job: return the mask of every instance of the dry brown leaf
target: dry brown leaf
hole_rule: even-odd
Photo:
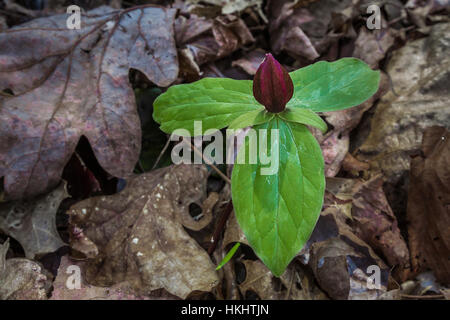
[[[389,205],[383,190],[383,177],[379,175],[361,184],[354,189],[353,198],[352,216],[353,218],[352,225],[356,235],[369,244],[375,251],[380,252],[390,266],[396,266],[395,272],[405,281],[406,273],[410,266],[409,261],[410,257],[407,245],[398,228],[397,220]]]
[[[27,197],[48,191],[59,182],[64,166],[69,160],[81,136],[87,137],[98,160],[104,169],[114,176],[125,177],[131,173],[137,161],[141,145],[141,134],[134,94],[129,82],[129,68],[141,70],[153,82],[159,86],[168,86],[177,78],[178,66],[172,25],[176,11],[159,7],[139,7],[123,10],[117,10],[102,6],[82,16],[82,28],[78,30],[67,30],[67,14],[36,19],[8,30],[0,34],[0,120],[0,177],[4,175],[5,194],[12,199]]]
[[[246,297],[250,292],[256,294],[261,300],[322,300],[327,299],[326,295],[315,285],[312,275],[307,273],[304,266],[296,262],[292,262],[280,278],[275,277],[265,265],[259,260],[243,260],[246,272],[245,280],[239,286],[242,296]]]
[[[201,76],[200,66],[201,66],[227,56],[240,48],[244,45],[254,42],[252,34],[242,19],[236,17],[232,15],[215,17],[215,19],[206,19],[193,14],[188,18],[184,17],[180,17],[176,19],[175,29],[177,33],[177,44],[180,48],[180,58],[181,74],[191,76]]]
[[[137,292],[147,295],[156,289],[163,288],[172,294],[185,299],[193,291],[209,291],[217,285],[218,279],[214,265],[205,251],[184,230],[181,216],[195,199],[206,198],[206,183],[207,171],[204,166],[180,165],[157,170],[128,180],[126,188],[114,196],[90,198],[75,205],[69,210],[71,226],[83,232],[83,236],[93,243],[99,252],[95,257],[88,259],[85,274],[86,280],[93,285],[108,286],[128,280]],[[80,238],[76,235],[72,235],[72,247]]]
[[[331,238],[324,241],[313,243],[311,247],[311,255],[309,263],[321,288],[325,290],[332,299],[343,300],[375,299],[386,291],[386,287],[388,270],[382,269],[383,265],[378,265],[376,260],[366,253],[366,249],[349,240],[349,239]],[[368,285],[368,279],[371,274],[368,269],[371,265],[380,267],[381,282],[379,288],[370,288]]]
[[[265,51],[261,49],[256,49],[248,53],[241,58],[237,60],[232,62],[233,67],[237,66],[241,68],[250,75],[255,75],[257,70],[264,59],[265,57]]]
[[[9,246],[9,239],[2,245],[0,245],[0,300],[47,300],[47,290],[49,287],[47,284],[48,279],[42,270],[41,265],[31,260],[23,258],[14,258],[6,260],[6,256]]]
[[[353,54],[353,56],[360,59],[364,61],[373,69],[378,69],[378,65],[381,60],[385,57],[388,51],[394,44],[397,34],[396,30],[391,28],[385,28],[378,30],[369,30],[364,26],[359,29],[359,34],[355,42],[355,48]],[[383,20],[381,21],[384,23],[386,22]]]
[[[53,283],[53,290],[50,300],[126,300],[171,299],[175,298],[168,296],[164,297],[154,296],[141,296],[136,294],[127,281],[116,284],[110,287],[99,287],[90,285],[84,281],[83,277],[80,278],[79,288],[74,287],[76,280],[74,277],[76,276],[75,272],[81,271],[84,267],[85,263],[83,262],[70,260],[69,256],[62,256],[56,277]]]
[[[59,186],[48,194],[37,197],[34,199],[26,201],[21,200],[4,203],[0,203],[0,230],[18,241],[24,249],[26,257],[32,259],[37,255],[41,255],[52,252],[65,245],[61,239],[56,227],[56,214],[61,201],[69,196],[66,191],[66,184],[61,182]]]
[[[450,251],[450,132],[443,127],[431,127],[425,131],[422,144],[423,156],[415,157],[411,162],[410,183],[408,197],[407,215],[409,222],[408,232],[413,268],[415,272],[423,271],[427,268],[433,270],[438,280],[444,284],[450,284],[450,267],[449,263]]]
[[[450,42],[446,40],[450,35],[450,24],[434,24],[429,37],[409,42],[402,48],[395,51],[387,66],[387,71],[392,81],[393,89],[381,98],[371,122],[371,129],[370,134],[359,149],[358,159],[370,161],[372,171],[381,170],[389,182],[391,194],[398,193],[401,185],[394,186],[406,179],[410,164],[410,156],[418,153],[425,128],[435,125],[439,125],[448,127],[450,118],[450,94],[448,88],[450,61]]]

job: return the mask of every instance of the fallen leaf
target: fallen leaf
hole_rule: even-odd
[[[66,191],[65,183],[61,182],[59,186],[48,194],[39,196],[31,200],[25,201],[21,200],[4,203],[0,203],[0,230],[18,241],[24,249],[26,257],[31,259],[38,255],[53,252],[65,245],[60,237],[56,227],[56,214],[61,201],[69,196]]]
[[[43,273],[43,268],[36,262],[23,258],[18,258],[6,259],[6,254],[9,247],[9,239],[2,245],[0,245],[0,300],[47,300],[47,288],[50,287],[45,284],[48,280],[47,276]]]
[[[177,78],[178,66],[173,30],[175,10],[144,6],[117,11],[103,6],[89,12],[82,20],[82,29],[68,31],[66,26],[67,14],[36,19],[0,34],[0,120],[0,176],[4,176],[5,191],[10,200],[27,197],[48,191],[59,182],[64,167],[71,157],[80,136],[86,136],[100,164],[109,173],[118,177],[126,177],[131,173],[139,156],[141,135],[138,115],[136,109],[134,94],[129,82],[128,72],[130,68],[139,70],[158,86],[168,86]],[[12,90],[13,96],[6,94],[4,90]]]
[[[124,190],[112,196],[91,198],[76,204],[69,209],[70,223],[73,229],[81,230],[84,235],[72,235],[71,247],[81,239],[87,238],[94,244],[98,254],[90,245],[85,274],[87,283],[98,286],[110,286],[127,280],[139,294],[149,295],[154,290],[163,288],[172,294],[185,299],[192,291],[209,291],[217,285],[218,279],[215,267],[206,252],[184,230],[182,222],[183,211],[188,212],[190,204],[198,199],[206,197],[206,183],[207,171],[204,166],[180,165],[156,170],[128,180]]]
[[[241,68],[250,75],[255,75],[258,68],[265,57],[265,51],[261,49],[256,49],[246,54],[241,58],[232,62],[233,67],[237,66]]]
[[[376,108],[375,113],[371,121],[371,130],[369,135],[362,145],[358,148],[357,159],[370,161],[372,171],[382,171],[387,179],[389,194],[397,194],[403,189],[406,196],[406,183],[401,182],[406,179],[410,164],[410,156],[418,153],[425,128],[435,125],[449,126],[450,110],[448,106],[450,99],[448,88],[450,57],[450,44],[442,39],[448,39],[450,32],[450,24],[441,23],[433,26],[429,37],[409,42],[404,47],[395,51],[387,66],[387,71],[392,81],[392,90],[382,97]],[[390,204],[397,207],[394,203]]]
[[[339,300],[346,300],[375,299],[386,291],[386,287],[388,270],[382,270],[375,260],[364,252],[364,247],[352,246],[342,239],[338,238],[331,238],[324,241],[313,243],[311,247],[311,255],[309,263],[321,288],[325,290],[331,298]],[[369,278],[373,272],[368,268],[372,266],[379,268],[380,282],[378,287],[369,287]]]
[[[353,199],[352,216],[353,220],[351,224],[357,236],[366,242],[376,251],[382,255],[390,266],[396,267],[395,274],[399,276],[401,280],[405,280],[410,266],[410,254],[406,242],[402,236],[395,216],[386,198],[383,188],[383,177],[379,175],[355,187],[353,194]]]
[[[320,56],[310,39],[303,31],[301,27],[302,24],[313,20],[314,18],[307,9],[301,8],[295,8],[294,3],[286,1],[270,1],[268,7],[271,14],[269,17],[269,31],[272,49],[274,53],[278,54],[282,51],[285,51],[293,57],[300,57],[312,61]]]
[[[423,156],[419,156],[412,159],[411,163],[410,182],[408,196],[407,217],[409,222],[408,231],[408,236],[414,272],[420,272],[429,268],[434,271],[437,279],[444,284],[450,284],[450,266],[448,262],[450,254],[450,165],[450,132],[442,127],[431,127],[424,132],[422,147]]]
[[[312,275],[308,274],[304,269],[305,267],[298,263],[292,263],[286,270],[280,278],[275,277],[265,265],[259,260],[242,260],[246,271],[245,280],[239,286],[242,296],[247,297],[250,292],[255,294],[262,300],[327,300],[326,296],[317,286],[314,282]]]
[[[250,7],[257,7],[257,9],[261,10],[263,0],[230,0],[226,1],[220,0],[188,0],[187,3],[190,4],[196,4],[200,2],[209,4],[220,7],[223,14],[231,14],[237,12],[242,11]]]
[[[77,270],[81,271],[85,267],[85,262],[72,260],[67,256],[62,256],[57,275],[53,283],[53,290],[50,300],[144,300],[173,299],[173,297],[141,296],[136,294],[129,283],[125,281],[114,285],[110,287],[99,287],[91,285],[85,282],[83,278],[80,279],[79,288],[73,287],[75,283],[73,279]]]
[[[369,30],[365,27],[361,27],[359,34],[355,42],[355,48],[353,54],[353,56],[360,59],[364,61],[373,69],[377,69],[380,61],[385,57],[389,49],[394,45],[397,34],[395,29],[383,27],[382,29],[378,30]],[[384,24],[385,22],[383,19],[382,21]]]

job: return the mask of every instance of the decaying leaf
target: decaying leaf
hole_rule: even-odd
[[[68,162],[81,135],[87,137],[99,162],[106,171],[118,177],[125,177],[131,173],[139,156],[141,135],[138,115],[136,110],[134,94],[129,82],[129,68],[139,69],[153,82],[159,86],[168,86],[177,78],[178,66],[173,30],[175,10],[148,6],[123,10],[114,10],[108,7],[100,7],[83,15],[81,29],[67,30],[67,14],[36,19],[8,30],[0,34],[0,120],[0,176],[4,176],[4,183],[7,196],[12,199],[27,197],[48,191],[59,182],[64,165]]]
[[[243,20],[232,15],[220,16],[213,19],[207,19],[193,14],[188,18],[181,16],[176,19],[175,29],[177,36],[177,44],[180,49],[180,56],[181,74],[190,74],[199,77],[201,73],[200,67],[205,64],[226,57],[244,45],[254,42],[252,34],[243,21]]]
[[[364,61],[372,68],[377,68],[380,61],[384,58],[388,51],[393,45],[397,36],[397,33],[395,29],[387,28],[383,19],[382,22],[382,29],[378,30],[369,30],[363,27],[360,29],[358,37],[355,42],[355,48],[352,56],[359,58]]]
[[[294,8],[294,4],[292,2],[284,1],[269,1],[269,10],[271,13],[269,26],[269,30],[271,38],[271,45],[272,49],[276,54],[285,51],[295,57],[300,57],[312,61],[320,56],[309,38],[304,32],[301,27],[302,24],[313,20],[313,17],[306,8]]]
[[[229,0],[225,1],[221,0],[188,0],[187,3],[197,4],[197,3],[201,2],[213,5],[220,7],[223,14],[231,14],[237,12],[242,11],[247,8],[252,7],[257,7],[257,9],[261,10],[263,0]]]
[[[341,238],[331,238],[324,241],[313,243],[311,247],[311,255],[309,263],[320,286],[328,293],[331,298],[339,300],[354,299],[375,299],[386,290],[388,271],[382,270],[375,260],[368,255],[363,251],[359,251],[364,247],[353,247]],[[374,271],[379,273],[378,283],[374,283],[370,282],[369,278]],[[377,286],[372,288],[372,284]],[[371,270],[371,266],[375,268]]]
[[[141,296],[136,294],[127,281],[116,284],[110,287],[99,287],[87,284],[81,276],[78,280],[76,272],[80,272],[84,268],[85,262],[72,260],[67,256],[62,256],[57,275],[53,283],[53,290],[50,300],[137,300],[160,299],[170,299],[170,297],[146,296]]]
[[[128,180],[127,185],[123,191],[112,196],[91,198],[76,204],[69,210],[71,227],[82,232],[82,236],[72,233],[71,246],[76,246],[77,242],[88,239],[96,248],[89,247],[85,276],[88,283],[101,286],[108,286],[128,280],[133,288],[141,294],[149,295],[153,290],[163,288],[172,294],[185,299],[192,291],[210,291],[218,282],[215,267],[207,254],[184,230],[181,217],[193,201],[206,197],[206,183],[207,171],[205,166],[181,165],[160,169]]]
[[[409,42],[404,47],[395,51],[387,66],[387,71],[392,81],[393,89],[385,95],[377,106],[374,116],[371,121],[371,130],[368,137],[359,149],[358,159],[369,160],[372,170],[381,170],[385,175],[389,184],[395,187],[391,190],[398,193],[400,188],[406,188],[400,185],[394,186],[407,176],[410,165],[410,155],[417,154],[419,150],[424,129],[434,125],[449,126],[450,121],[450,108],[448,108],[450,97],[448,87],[450,60],[450,24],[442,23],[433,26],[429,37]]]
[[[25,201],[21,200],[4,203],[0,203],[0,230],[19,241],[25,252],[26,257],[31,259],[38,255],[42,255],[47,253],[53,252],[65,244],[60,237],[56,227],[56,214],[61,201],[69,196],[66,191],[65,183],[61,182],[59,186],[51,192],[45,195],[39,196],[31,200]]]
[[[310,274],[306,273],[305,267],[296,262],[290,265],[279,279],[273,276],[269,269],[259,260],[243,260],[246,272],[245,280],[239,286],[241,293],[244,297],[248,296],[250,292],[257,295],[261,300],[323,300],[327,299],[326,295],[318,288]]]
[[[259,66],[264,59],[265,57],[265,51],[260,49],[256,49],[248,53],[243,57],[235,61],[233,61],[232,66],[238,66],[241,68],[250,75],[254,76]]]
[[[342,226],[346,217],[350,218],[345,224],[351,228],[351,232],[369,245],[379,254],[385,259],[389,266],[395,267],[394,273],[403,281],[409,269],[409,251],[405,241],[401,234],[398,224],[397,219],[388,203],[382,187],[384,181],[382,176],[378,175],[367,181],[356,179],[332,178],[327,178],[327,190],[324,207],[326,209],[330,208],[343,218],[340,221]]]
[[[375,251],[380,252],[390,266],[395,266],[397,274],[403,273],[410,267],[409,259],[410,257],[407,245],[400,232],[396,218],[387,200],[382,187],[383,183],[383,177],[379,175],[371,179],[356,187],[353,192],[352,225],[356,235],[370,245]]]
[[[417,272],[423,271],[429,268],[433,270],[438,280],[444,284],[450,284],[450,267],[449,263],[450,245],[450,132],[442,127],[431,127],[425,131],[422,144],[423,156],[414,157],[411,162],[410,183],[408,197],[407,215],[409,222],[408,234],[412,260],[413,270]]]
[[[31,260],[23,258],[18,258],[6,259],[6,254],[9,247],[9,239],[2,245],[0,245],[0,300],[47,300],[47,276],[43,273],[41,265]]]

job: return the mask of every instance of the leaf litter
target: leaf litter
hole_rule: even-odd
[[[0,175],[3,186],[0,190],[0,240],[3,244],[0,257],[0,299],[183,299],[192,297],[242,299],[411,299],[448,297],[449,280],[444,257],[448,255],[448,224],[445,219],[446,139],[448,127],[448,49],[448,7],[438,1],[380,2],[382,11],[381,30],[365,29],[367,1],[278,1],[233,1],[225,4],[221,1],[175,1],[174,5],[133,7],[124,9],[101,6],[82,14],[87,27],[67,32],[62,8],[46,8],[46,15],[8,1],[8,14],[0,13]],[[145,173],[152,165],[140,147],[153,145],[146,141],[166,140],[163,133],[153,133],[146,119],[152,111],[151,102],[143,102],[138,113],[135,95],[209,76],[251,79],[266,51],[276,55],[289,71],[319,60],[331,61],[347,56],[358,57],[382,72],[380,90],[375,96],[356,108],[321,114],[331,128],[324,134],[311,129],[320,143],[326,162],[327,186],[322,214],[311,238],[280,278],[274,277],[252,252],[232,212],[228,219],[223,219],[230,196],[229,186],[205,166],[172,166]],[[76,151],[90,177],[78,181],[82,186],[102,177],[118,183],[113,191],[85,185],[91,191],[68,195],[60,178],[82,136],[88,138],[95,161]],[[59,268],[53,277],[41,264],[43,254],[55,251],[69,241],[70,255],[54,255]],[[66,269],[71,265],[79,266],[82,273],[81,290],[68,290]],[[369,266],[379,266],[382,282],[378,288],[368,288]],[[236,242],[242,243],[233,258],[216,273],[215,268]],[[69,186],[75,186],[74,175],[64,175]],[[8,236],[18,241],[10,250]],[[19,244],[27,258],[21,257]]]

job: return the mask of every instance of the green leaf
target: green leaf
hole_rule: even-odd
[[[319,217],[323,201],[325,184],[324,169],[324,163],[320,147],[316,140],[306,127],[301,124],[284,122],[280,117],[276,117],[269,122],[255,127],[260,137],[264,132],[258,129],[269,129],[267,141],[269,153],[258,154],[258,161],[254,165],[248,162],[235,164],[232,175],[232,196],[236,217],[252,248],[274,275],[280,276],[294,256],[299,252],[309,238]],[[279,152],[279,166],[277,172],[271,175],[263,175],[260,169],[264,167],[261,162],[261,155],[273,155]],[[241,153],[244,152],[247,158],[251,144],[247,138],[246,143],[239,151],[238,158],[242,157]],[[278,129],[279,139],[272,144],[271,139],[273,133],[270,129]]]
[[[194,121],[202,121],[202,134],[209,129],[220,129],[226,127],[237,118],[250,111],[259,110],[263,107],[254,98],[252,92],[252,81],[246,80],[236,80],[225,78],[205,78],[193,83],[173,86],[155,100],[153,117],[161,126],[161,130],[167,133],[172,133],[177,129],[186,129],[190,134],[178,134],[185,136],[193,136],[198,134],[194,130]]]
[[[324,120],[314,112],[308,109],[294,108],[287,108],[286,110],[278,114],[281,118],[287,121],[299,123],[313,126],[319,129],[324,133],[328,130],[327,125]]]
[[[379,71],[372,71],[369,66],[359,59],[353,58],[344,58],[333,62],[321,61],[301,69],[291,72],[290,75],[294,84],[294,94],[292,99],[288,102],[287,106],[306,108],[310,109],[316,112],[321,112],[345,109],[358,105],[362,103],[369,98],[378,90],[380,75]]]
[[[238,241],[232,248],[223,259],[215,269],[216,271],[222,268],[233,256],[239,247],[240,245],[240,243]]]
[[[272,113],[267,112],[263,107],[262,109],[251,111],[244,114],[235,119],[229,126],[228,128],[231,129],[238,129],[245,128],[249,126],[253,126],[258,124],[262,124],[271,120],[274,116],[274,114]]]

